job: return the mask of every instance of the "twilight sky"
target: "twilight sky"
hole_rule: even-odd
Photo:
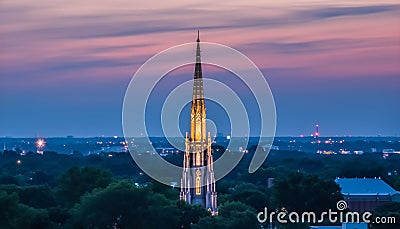
[[[365,1],[359,0],[337,1],[314,0],[246,1],[235,0],[223,1],[137,1],[118,0],[114,1],[90,0],[86,1],[42,0],[35,1],[21,0],[1,0],[0,8],[0,136],[79,136],[122,135],[121,114],[124,94],[133,74],[148,58],[161,51],[172,46],[195,41],[196,30],[200,28],[202,41],[224,44],[236,49],[248,56],[264,73],[274,95],[277,112],[277,136],[312,134],[315,123],[319,123],[321,136],[364,135],[372,136],[381,135],[400,136],[400,4],[396,1]],[[188,70],[188,81],[193,74]]]

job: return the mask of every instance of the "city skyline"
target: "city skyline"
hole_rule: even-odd
[[[202,41],[219,43],[235,48],[249,57],[261,70],[269,83],[275,99],[277,112],[277,136],[307,136],[314,132],[315,124],[319,124],[321,136],[351,135],[356,136],[400,136],[400,126],[398,101],[400,80],[400,5],[395,1],[348,1],[342,2],[316,1],[284,1],[269,3],[261,1],[251,1],[244,4],[239,1],[225,1],[217,3],[192,2],[187,4],[181,1],[166,4],[159,2],[134,3],[122,0],[117,4],[109,2],[88,1],[77,6],[65,1],[56,2],[43,0],[38,2],[25,2],[3,1],[0,7],[0,19],[2,23],[0,33],[0,106],[2,110],[0,118],[0,136],[30,137],[73,136],[122,136],[121,115],[124,93],[134,72],[151,56],[169,47],[193,41],[195,31],[201,29]],[[206,66],[204,77],[229,79],[228,74]],[[193,72],[184,68],[177,71],[176,75],[182,76],[181,81],[190,80]],[[169,87],[159,88],[165,94]],[[217,115],[208,112],[209,118]]]

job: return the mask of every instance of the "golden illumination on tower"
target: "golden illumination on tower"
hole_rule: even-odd
[[[196,58],[192,98],[190,118],[190,135],[187,131],[185,140],[186,150],[184,157],[182,178],[181,181],[181,188],[180,199],[189,203],[201,205],[210,211],[212,215],[218,215],[217,202],[217,194],[215,188],[215,178],[214,176],[210,132],[207,138],[206,125],[206,111],[204,95],[202,72],[200,50],[200,46],[199,33],[198,35],[196,53]]]

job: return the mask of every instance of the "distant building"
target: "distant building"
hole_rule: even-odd
[[[336,178],[335,181],[341,188],[341,192],[344,198],[347,203],[350,210],[359,212],[372,211],[377,207],[384,204],[392,202],[400,202],[400,192],[395,190],[380,178]]]
[[[400,154],[400,151],[396,151],[393,149],[383,149],[382,154],[383,158],[385,158],[385,159],[391,155],[396,154]]]
[[[362,150],[355,150],[354,153],[356,155],[360,155],[364,154],[364,151]]]
[[[342,225],[340,226],[311,226],[310,229],[368,229],[368,224],[363,222],[364,223],[342,223]]]
[[[342,150],[344,149],[340,150],[340,154],[342,154],[346,155],[350,154],[350,151],[348,150]]]
[[[383,151],[383,154],[390,154],[395,153],[394,149],[383,149],[382,153]]]
[[[342,223],[342,229],[368,229],[368,224],[364,222],[360,223]]]
[[[123,152],[127,152],[126,148],[122,146],[107,146],[105,147],[101,147],[101,149],[97,150],[94,151],[94,154],[99,154],[103,152],[106,153]]]
[[[342,229],[342,226],[310,226],[310,229]]]
[[[272,188],[274,184],[274,179],[276,178],[268,178],[267,182],[267,186],[268,188]]]
[[[321,154],[328,155],[337,154],[337,153],[331,150],[317,150],[317,154]]]
[[[157,153],[161,154],[159,155],[164,157],[170,155],[171,155],[175,153],[177,153],[181,152],[177,149],[172,147],[156,147],[155,149]]]
[[[262,146],[262,147],[264,151],[269,150],[267,149],[279,151],[280,150],[279,146],[275,145],[267,144],[265,145]]]

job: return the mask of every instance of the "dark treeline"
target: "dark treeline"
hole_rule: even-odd
[[[392,155],[385,160],[380,154],[346,155],[322,155],[290,151],[272,151],[264,165],[256,172],[250,175],[247,171],[252,152],[247,153],[237,167],[227,176],[217,183],[219,217],[212,217],[200,206],[191,206],[179,201],[179,189],[164,185],[154,181],[141,172],[128,153],[102,153],[98,155],[83,156],[78,152],[68,155],[49,152],[39,155],[31,152],[23,156],[14,151],[4,151],[0,156],[0,228],[261,228],[255,215],[266,207],[272,210],[284,208],[290,211],[314,211],[319,212],[336,208],[336,202],[342,198],[339,186],[333,181],[335,177],[380,177],[397,190],[400,190],[400,175],[394,171],[400,172],[400,155]],[[380,208],[373,214],[383,215],[388,214],[399,216],[400,203]],[[174,154],[166,158],[174,164],[182,164],[182,154]],[[277,225],[281,228],[309,228],[304,224]],[[274,178],[274,185],[268,188],[268,178]],[[371,225],[375,228],[385,228],[385,225]],[[394,225],[386,225],[388,229]]]

